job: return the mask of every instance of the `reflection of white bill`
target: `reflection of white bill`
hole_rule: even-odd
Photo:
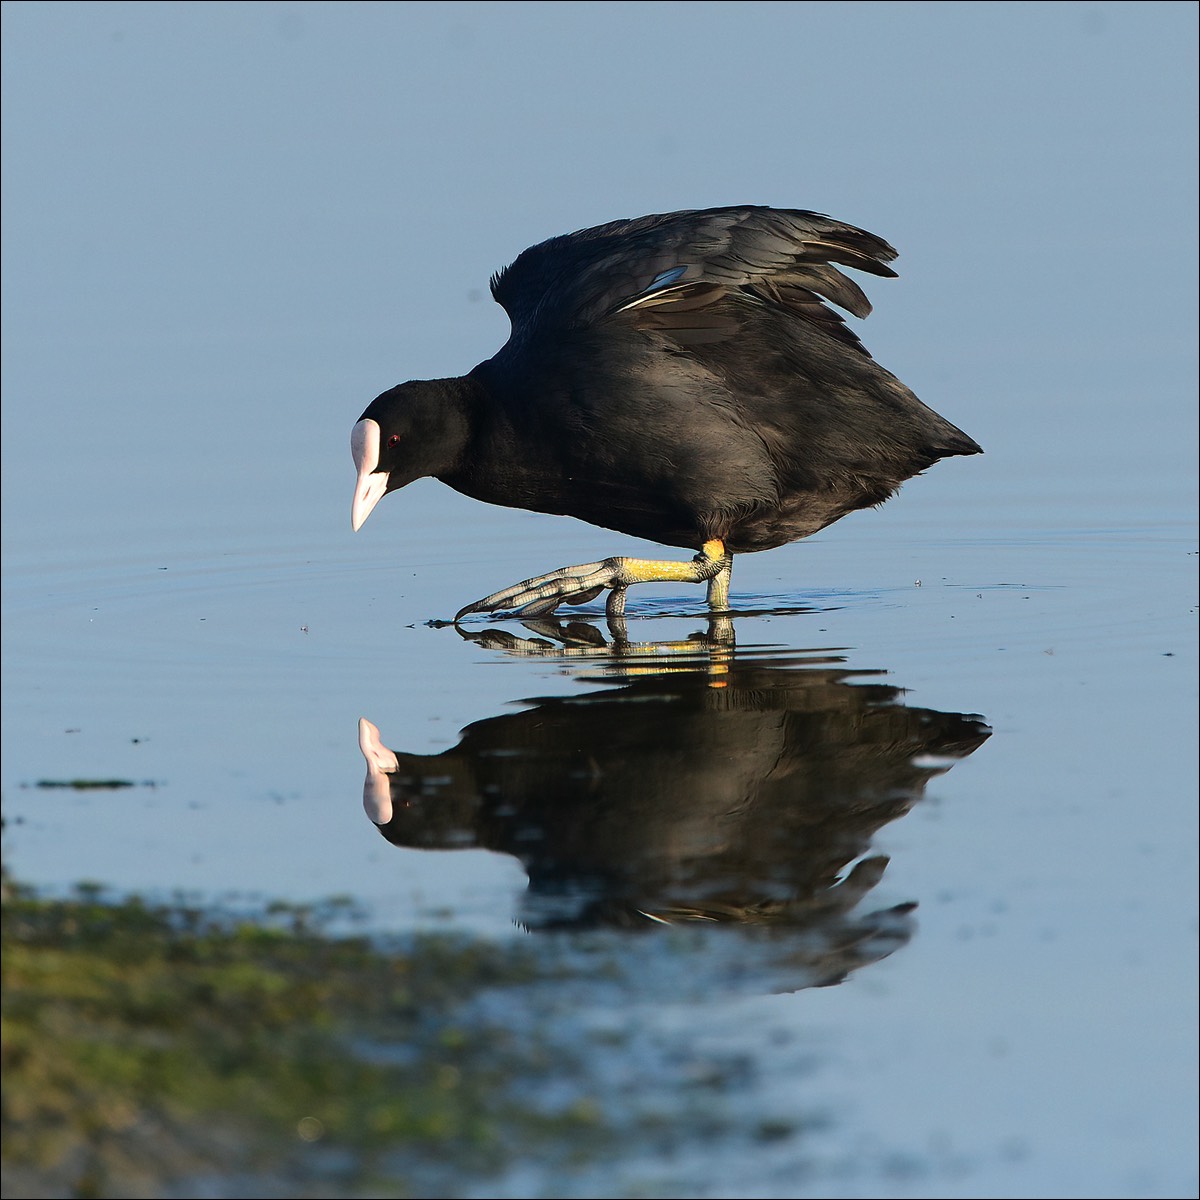
[[[378,727],[365,718],[359,718],[359,746],[367,764],[367,774],[364,782],[363,799],[364,808],[370,820],[378,825],[387,824],[392,818],[392,803],[388,774],[397,770],[398,762],[395,753],[383,745]]]

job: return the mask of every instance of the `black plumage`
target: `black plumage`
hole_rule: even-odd
[[[461,378],[403,383],[375,398],[357,423],[351,441],[359,474],[352,520],[356,530],[384,493],[428,474],[483,502],[571,516],[633,536],[699,551],[688,564],[616,558],[537,576],[466,607],[462,612],[510,609],[537,615],[610,589],[609,613],[621,612],[629,584],[657,580],[708,581],[710,606],[725,608],[732,554],[770,549],[809,535],[856,509],[881,503],[909,478],[943,457],[979,453],[980,447],[877,364],[829,302],[861,318],[871,312],[867,297],[839,266],[890,278],[895,249],[870,233],[814,212],[743,206],[673,213],[617,222],[552,239],[527,250],[492,279],[492,293],[512,320],[511,337],[498,353]]]

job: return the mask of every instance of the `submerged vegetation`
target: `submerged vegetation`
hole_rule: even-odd
[[[217,916],[186,906],[150,906],[136,899],[108,905],[86,890],[65,901],[41,899],[12,887],[3,906],[3,1129],[5,1194],[23,1196],[217,1194],[329,1195],[338,1185],[404,1192],[453,1161],[464,1174],[498,1168],[514,1138],[528,1153],[566,1137],[591,1147],[604,1137],[597,1113],[584,1104],[549,1113],[515,1100],[511,1081],[546,1064],[512,1045],[502,1029],[457,1021],[465,1004],[483,989],[528,981],[536,968],[522,947],[500,947],[449,936],[417,937],[404,952],[381,953],[363,938],[327,936],[304,910],[278,909],[255,921]]]
[[[788,1138],[791,1124],[722,1114],[721,1092],[738,1086],[736,1069],[702,1071],[661,1051],[652,1065],[630,1024],[581,1023],[564,1000],[580,967],[554,938],[489,942],[455,934],[414,934],[395,946],[328,932],[339,911],[276,907],[251,919],[177,903],[107,902],[98,889],[79,888],[68,899],[46,899],[9,882],[3,901],[3,1195],[27,1197],[475,1195],[511,1171],[536,1163],[540,1174],[523,1194],[569,1194],[554,1184],[612,1156],[619,1141],[624,1155],[643,1157],[736,1130],[763,1144]],[[671,1101],[647,1099],[646,1075],[670,1088]],[[661,1194],[660,1187],[643,1179],[637,1194]],[[587,974],[605,973],[594,959]]]

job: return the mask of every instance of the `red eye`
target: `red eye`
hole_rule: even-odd
[[[387,449],[394,449],[399,445],[401,440],[400,435],[396,434],[391,434],[387,440]]]

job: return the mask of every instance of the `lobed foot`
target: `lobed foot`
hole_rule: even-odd
[[[707,582],[709,606],[715,611],[727,608],[732,559],[720,541],[711,541],[691,561],[645,560],[618,556],[596,562],[566,567],[522,581],[465,606],[455,615],[455,623],[470,613],[510,612],[521,618],[535,618],[550,615],[562,604],[578,605],[589,602],[605,589],[611,589],[605,610],[611,620],[624,616],[627,588],[633,584],[643,582]]]
[[[455,616],[456,622],[466,615],[477,612],[486,613],[511,612],[522,618],[543,616],[553,613],[560,604],[582,604],[591,601],[606,587],[614,589],[608,605],[611,612],[614,597],[620,594],[623,602],[624,588],[633,580],[625,580],[622,566],[625,560],[618,557],[596,562],[561,568],[543,575],[533,577],[491,594],[462,608]]]

